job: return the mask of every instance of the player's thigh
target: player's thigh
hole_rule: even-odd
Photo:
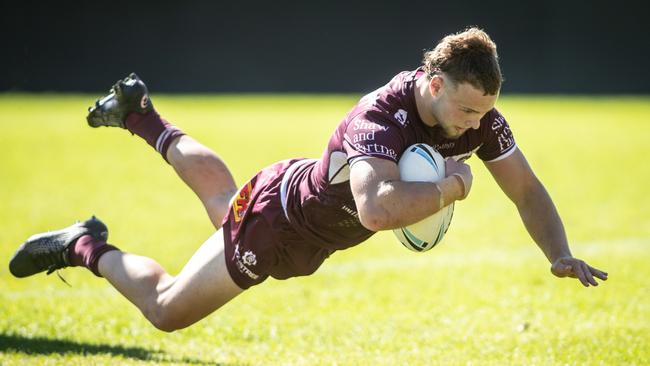
[[[172,285],[163,292],[161,298],[161,305],[165,307],[165,311],[171,318],[178,317],[175,322],[180,322],[181,327],[189,325],[208,315],[244,291],[234,283],[227,269],[224,247],[223,230],[219,229],[216,233],[211,236],[195,253],[179,274],[174,280]]]

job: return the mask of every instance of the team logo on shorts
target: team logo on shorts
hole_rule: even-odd
[[[242,260],[245,265],[252,266],[256,265],[257,261],[256,260],[256,255],[251,251],[246,251],[243,256],[242,259]]]
[[[244,187],[242,187],[233,201],[232,206],[235,222],[240,222],[249,205],[250,199],[251,197],[252,185],[249,181]]]
[[[259,276],[250,270],[247,266],[254,265],[257,263],[255,254],[251,251],[246,251],[242,257],[240,253],[239,246],[238,244],[235,248],[234,255],[235,264],[238,270],[252,279],[257,280]]]

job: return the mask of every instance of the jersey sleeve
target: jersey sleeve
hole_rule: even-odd
[[[343,133],[343,146],[346,153],[348,162],[350,165],[362,158],[374,157],[389,160],[394,162],[398,162],[398,156],[405,148],[400,128],[392,123],[389,119],[385,119],[378,117],[373,117],[368,114],[360,114],[349,122]]]
[[[514,137],[508,124],[504,117],[495,109],[488,114],[488,122],[483,134],[483,143],[477,152],[477,156],[482,160],[487,162],[500,160],[508,156],[516,150],[516,145]]]

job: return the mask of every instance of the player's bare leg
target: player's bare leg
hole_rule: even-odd
[[[202,245],[178,276],[174,277],[164,271],[159,264],[148,258],[116,251],[108,252],[99,259],[98,270],[113,286],[138,307],[153,324],[162,330],[172,330],[188,326],[206,316],[242,291],[231,279],[225,264],[222,230],[218,232]],[[153,108],[146,86],[134,73],[117,83],[112,90],[113,97],[109,94],[90,109],[87,121],[92,126],[115,126],[125,128],[141,137],[158,152],[174,169],[179,176],[197,195],[203,204],[213,225],[218,229],[229,208],[229,201],[236,191],[234,179],[225,164],[215,153],[160,117]]]
[[[220,228],[223,219],[227,213],[232,196],[236,193],[236,187],[233,177],[223,161],[212,151],[189,136],[183,135],[171,142],[166,155],[168,161],[182,180],[192,189],[202,202],[215,228]]]
[[[200,247],[178,275],[174,277],[167,273],[158,263],[148,258],[118,251],[107,252],[99,259],[99,271],[115,288],[140,309],[144,316],[157,328],[166,331],[171,331],[184,328],[202,319],[223,305],[243,291],[232,280],[227,270],[225,261],[222,229],[218,231]]]

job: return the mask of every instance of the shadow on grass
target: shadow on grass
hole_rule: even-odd
[[[117,345],[113,345],[82,343],[66,340],[61,340],[38,337],[29,338],[17,335],[0,334],[0,353],[4,353],[11,352],[35,355],[61,354],[72,353],[82,355],[102,355],[119,356],[132,359],[146,361],[150,361],[155,364],[168,363],[178,363],[202,365],[212,365],[229,366],[229,364],[218,363],[184,357],[182,358],[173,358],[160,351],[148,350],[144,348],[136,347],[126,347]]]

